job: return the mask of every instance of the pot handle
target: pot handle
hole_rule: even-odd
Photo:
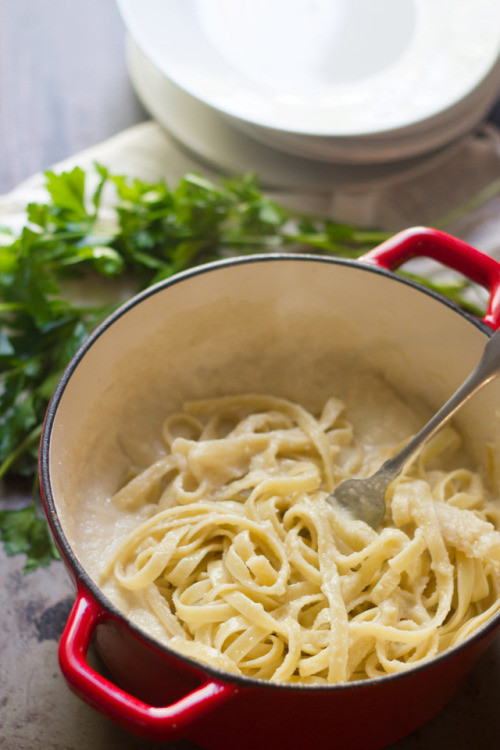
[[[495,330],[500,326],[500,265],[496,260],[472,247],[466,243],[441,231],[423,227],[417,227],[400,232],[360,258],[361,262],[377,265],[388,270],[394,270],[406,261],[416,257],[429,257],[461,273],[474,282],[489,290],[489,302],[487,312],[482,320]]]
[[[173,704],[159,707],[148,705],[115,685],[92,668],[87,661],[87,654],[96,626],[105,613],[93,599],[80,589],[60,642],[59,651],[59,658],[61,669],[67,681],[76,694],[92,706],[129,731],[157,740],[167,741],[179,738],[185,729],[202,716],[221,705],[237,692],[236,686],[208,680]]]

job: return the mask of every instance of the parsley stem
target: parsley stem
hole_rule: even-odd
[[[16,448],[15,450],[8,455],[0,466],[0,480],[6,475],[10,468],[21,455],[40,439],[42,428],[42,424],[39,424],[32,430]]]
[[[11,302],[13,303],[3,302],[5,303],[0,303],[0,313],[7,312],[11,312],[16,311],[25,310],[26,305],[22,303]]]
[[[444,228],[468,214],[480,208],[492,199],[500,194],[500,179],[495,179],[477,194],[464,204],[449,212],[433,223],[434,228]]]

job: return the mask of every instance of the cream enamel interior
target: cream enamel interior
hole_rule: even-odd
[[[186,399],[249,392],[269,393],[293,399],[312,409],[329,395],[332,381],[341,371],[348,377],[350,367],[376,371],[409,401],[422,405],[422,421],[452,393],[477,362],[486,341],[486,332],[449,306],[407,284],[356,263],[345,264],[310,258],[266,257],[206,267],[154,291],[132,306],[95,338],[56,397],[55,412],[50,426],[49,479],[56,510],[65,536],[85,569],[93,576],[92,551],[82,545],[82,506],[90,499],[103,503],[120,486],[127,470],[127,454],[146,464],[153,460],[156,449],[152,436],[157,435],[163,418]],[[500,383],[491,383],[458,414],[457,421],[476,463],[486,471],[486,444],[499,441]],[[96,545],[106,545],[106,539],[96,539]]]

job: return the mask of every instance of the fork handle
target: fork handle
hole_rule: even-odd
[[[379,471],[396,477],[419,448],[465,403],[486,384],[500,374],[500,328],[491,336],[486,345],[479,363],[466,379],[455,392],[424,426],[395,457],[389,459],[384,463]]]

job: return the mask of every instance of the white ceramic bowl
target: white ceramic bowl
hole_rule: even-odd
[[[321,137],[354,137],[422,130],[427,122],[445,116],[474,94],[497,66],[500,47],[500,7],[497,0],[382,0],[318,0],[312,4],[309,0],[191,0],[117,0],[130,35],[158,69],[195,98],[237,120],[286,134]]]
[[[369,162],[359,146],[351,157],[344,146],[340,150],[341,162],[334,162],[329,156],[335,139],[306,139],[300,136],[288,135],[288,139],[242,122],[238,123],[192,96],[178,86],[157,68],[129,36],[126,45],[128,70],[135,90],[145,108],[181,145],[199,161],[226,174],[241,174],[251,171],[258,174],[262,187],[287,191],[300,190],[331,193],[335,188],[354,189],[382,188],[399,180],[416,176],[439,162],[448,158],[451,145],[405,159],[401,157]],[[314,158],[300,154],[303,150],[316,151],[315,141],[322,141],[316,145],[321,150],[321,154],[314,153]],[[321,158],[326,147],[328,151],[326,160]]]

